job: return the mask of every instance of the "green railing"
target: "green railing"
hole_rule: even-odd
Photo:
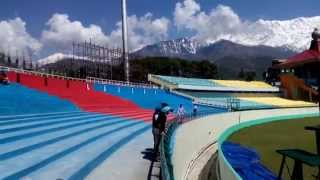
[[[172,150],[173,150],[171,146],[172,144],[174,134],[177,128],[182,124],[196,119],[214,114],[216,114],[217,113],[212,111],[209,110],[205,111],[198,111],[196,115],[192,113],[188,114],[182,119],[175,119],[169,123],[168,122],[167,128],[164,135],[162,135],[160,145],[159,152],[160,150],[161,179],[164,180],[174,180],[173,164],[172,163],[171,158],[172,154]]]
[[[304,113],[297,115],[298,114],[293,115],[273,116],[275,117],[260,118],[253,120],[245,122],[239,123],[241,124],[236,124],[230,127],[221,134],[218,139],[218,155],[220,160],[219,162],[220,170],[223,169],[220,173],[221,175],[220,179],[236,180],[240,180],[242,179],[238,173],[234,169],[226,158],[223,152],[222,145],[231,135],[245,128],[246,128],[258,125],[263,124],[269,123],[277,121],[285,121],[309,117],[316,117],[320,115],[317,113],[309,113],[303,114]]]

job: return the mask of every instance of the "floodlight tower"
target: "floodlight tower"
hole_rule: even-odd
[[[128,83],[130,81],[129,72],[129,61],[128,44],[128,37],[127,20],[127,13],[126,0],[122,0],[122,31],[123,49],[123,57],[124,63],[125,79]]]

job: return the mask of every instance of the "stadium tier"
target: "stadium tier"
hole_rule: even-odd
[[[230,108],[234,110],[242,110],[261,109],[266,109],[275,108],[278,106],[274,106],[265,102],[257,102],[250,100],[240,98],[231,96],[227,97],[222,97],[214,98],[216,97],[210,98],[199,98],[198,100],[203,103],[206,104],[214,106]]]
[[[26,87],[19,84],[14,83],[9,86],[1,86],[0,91],[0,115],[9,115],[32,114],[43,113],[58,112],[62,112],[79,111],[81,110],[68,101],[57,97],[51,96],[45,93],[32,89]]]
[[[317,104],[303,101],[296,101],[282,98],[278,97],[240,97],[242,98],[238,98],[242,101],[247,101],[254,102],[258,104],[266,104],[275,107],[287,108],[292,107],[315,107],[316,105]]]
[[[147,132],[151,129],[150,125],[143,122],[108,115],[82,112],[67,112],[63,113],[56,113],[32,115],[8,116],[0,116],[0,148],[1,146],[0,159],[1,163],[0,170],[0,179],[49,179],[79,179],[83,179],[91,173],[95,174],[95,169],[99,166],[104,166],[102,162],[114,162],[110,157],[120,149],[125,147],[132,150],[131,146],[126,144],[138,136]],[[143,137],[144,141],[133,145],[141,147],[148,146],[148,141]],[[132,156],[130,160],[139,159],[139,157]],[[126,162],[132,168],[133,164]],[[110,168],[106,165],[106,169]]]
[[[93,179],[101,178],[101,169],[108,169],[109,174],[104,174],[105,179],[113,179],[113,167],[127,172],[127,177],[132,177],[128,171],[142,159],[139,155],[142,149],[135,150],[136,147],[150,147],[152,143],[150,142],[151,118],[154,108],[162,102],[166,102],[176,109],[182,103],[187,111],[191,112],[193,107],[192,100],[157,88],[145,88],[141,87],[98,84],[93,84],[78,80],[71,80],[30,73],[9,71],[8,76],[12,84],[0,86],[1,107],[0,116],[0,144],[1,148],[0,157],[1,164],[0,169],[0,179],[45,179],[49,177],[53,179],[83,179],[89,176]],[[206,110],[212,113],[225,112],[225,109],[214,108],[199,106],[199,111]],[[144,166],[137,168],[137,170],[149,168]],[[111,156],[116,152],[120,153],[115,157]],[[118,149],[124,149],[125,154]],[[123,161],[128,158],[130,162]],[[171,114],[169,118],[175,118]],[[134,139],[134,143],[128,143]]]
[[[60,79],[49,77],[42,77],[37,75],[27,74],[18,74],[14,72],[10,72],[9,77],[12,82],[16,82],[18,81],[24,86],[44,92],[48,93],[49,95],[56,96],[71,102],[81,109],[81,110],[91,112],[117,116],[125,118],[136,119],[150,121],[153,111],[146,109],[140,107],[134,103],[130,101],[117,96],[115,96],[94,90],[93,85],[87,83],[83,81],[72,81]]]
[[[168,104],[174,109],[175,113],[181,103],[185,109],[186,113],[191,113],[193,108],[193,104],[190,98],[183,97],[168,91],[156,88],[141,87],[127,86],[116,85],[106,84],[95,84],[95,89],[102,92],[116,96],[118,96],[135,103],[141,107],[148,109],[153,109],[159,105],[159,104],[164,102]],[[203,111],[215,113],[220,112],[224,112],[226,109],[212,108],[207,106],[203,106],[199,105],[199,111]]]
[[[152,74],[148,76],[149,81],[153,82],[162,86],[169,89],[195,90],[204,91],[219,91],[242,92],[279,92],[279,88],[271,86],[263,82],[256,81],[250,82],[240,81],[218,80],[207,79],[187,78],[168,76],[152,75]]]
[[[220,85],[221,86],[237,88],[244,88],[261,89],[266,89],[273,88],[272,86],[264,82],[258,81],[248,81],[230,80],[211,80],[215,83]]]
[[[235,110],[247,110],[262,109],[298,107],[313,107],[317,105],[315,103],[311,103],[300,101],[288,100],[280,97],[280,93],[279,88],[273,87],[265,82],[257,81],[245,82],[247,81],[229,80],[214,80],[206,79],[186,78],[166,76],[149,75],[149,80],[169,89],[173,89],[188,96],[190,96],[194,99],[199,103],[219,107],[224,107]],[[175,86],[168,86],[167,83],[171,83]]]
[[[183,85],[200,86],[204,86],[213,87],[217,84],[211,81],[206,79],[190,78],[175,77],[169,76],[156,76],[160,79],[164,79],[162,80],[178,85],[182,84]]]
[[[158,106],[159,106],[160,103],[165,102],[169,104],[172,108],[177,109],[179,105],[179,104],[183,104],[186,109],[190,111],[192,110],[192,101],[189,99],[179,96],[176,95],[157,88],[132,87],[128,86],[115,85],[105,84],[107,85],[101,84],[95,84],[95,89],[99,91],[114,95],[115,96],[119,96],[131,101],[135,103],[141,107],[148,109],[153,109]]]
[[[219,106],[224,106],[228,107],[229,106],[233,108],[235,110],[245,110],[264,109],[281,108],[302,107],[315,107],[318,105],[317,104],[309,102],[293,100],[291,100],[283,98],[270,95],[269,97],[262,95],[261,94],[260,98],[258,93],[254,98],[251,93],[248,97],[246,97],[242,94],[241,96],[231,95],[227,93],[226,94],[225,96],[219,96],[211,95],[211,97],[209,92],[204,98],[203,93],[199,96],[195,95],[198,93],[192,93],[194,97],[198,99],[198,101],[207,104]]]

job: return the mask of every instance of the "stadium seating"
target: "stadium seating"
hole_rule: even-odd
[[[130,101],[114,95],[108,94],[94,90],[93,85],[82,81],[72,80],[66,80],[50,77],[42,77],[38,75],[26,74],[21,73],[18,75],[13,72],[9,72],[9,78],[11,82],[15,82],[19,81],[23,85],[27,87],[45,92],[51,95],[56,96],[69,101],[74,104],[82,110],[89,112],[100,113],[126,118],[150,121],[153,112],[152,110],[144,109],[140,107],[136,104]]]
[[[122,97],[125,99],[129,100],[144,108],[149,109],[153,109],[158,106],[159,106],[160,103],[165,102],[169,104],[172,108],[177,109],[179,105],[179,104],[183,104],[186,109],[191,110],[192,108],[192,104],[191,100],[183,97],[178,96],[169,92],[159,89],[147,88],[137,87],[121,86],[113,85],[109,85],[96,84],[95,89],[99,91],[104,91],[109,94]]]
[[[183,103],[188,112],[192,110],[192,100],[158,89],[107,85],[106,90],[104,85],[92,84],[78,80],[66,80],[55,77],[43,76],[27,73],[21,73],[9,72],[9,78],[12,83],[8,86],[0,86],[0,144],[1,148],[0,157],[1,164],[0,169],[0,179],[45,179],[49,177],[53,179],[84,179],[102,165],[104,169],[105,162],[112,164],[123,161],[130,168],[136,165],[136,162],[141,160],[140,152],[146,147],[150,146],[151,124],[144,121],[150,121],[153,110],[160,102],[166,102],[174,108]],[[126,153],[124,157],[116,156],[116,160],[112,160],[112,155],[116,152],[122,154],[121,147]],[[213,112],[223,112],[226,110],[206,107]],[[139,136],[136,141],[131,141]],[[12,111],[12,115],[7,113]],[[145,169],[147,167],[138,167]],[[109,177],[104,179],[113,179]]]
[[[1,163],[0,170],[0,179],[49,179],[79,179],[83,179],[103,162],[109,160],[108,158],[118,150],[122,148],[129,142],[144,133],[149,132],[150,128],[150,124],[129,119],[102,114],[83,112],[73,112],[36,114],[3,116],[0,116],[0,159]],[[39,104],[40,107],[29,107],[29,109],[39,108],[44,109],[49,107],[44,104]],[[149,141],[143,141],[144,143],[136,145],[142,147],[148,146]],[[13,87],[24,91],[28,88],[18,87]],[[133,157],[131,159],[137,159],[142,157]],[[148,138],[152,134],[147,133]],[[129,146],[130,152],[133,148]],[[34,90],[26,91],[27,93]],[[45,101],[49,104],[52,102]]]
[[[105,92],[131,101],[143,108],[148,109],[153,109],[158,106],[160,103],[164,102],[168,104],[176,111],[181,103],[187,112],[192,112],[193,104],[191,99],[183,97],[167,91],[160,89],[151,88],[145,87],[133,87],[116,85],[104,84],[106,85],[100,84],[95,84],[95,89],[98,91]],[[211,111],[214,113],[225,111],[224,109],[211,108],[206,106],[199,105],[199,111]]]
[[[159,78],[164,80],[165,81],[175,84],[181,85],[185,85],[200,86],[210,86],[208,87],[216,86],[216,83],[213,82],[208,80],[208,79],[189,78],[176,77],[170,76],[158,76]]]
[[[190,78],[176,77],[172,76],[150,75],[148,76],[149,80],[164,87],[171,89],[190,90],[218,91],[247,92],[279,92],[279,88],[275,87],[272,86],[264,82],[256,81],[247,82],[247,81],[220,80],[206,79]]]
[[[302,101],[296,101],[282,98],[278,97],[247,97],[249,98],[241,97],[243,98],[238,98],[242,101],[246,101],[259,104],[264,104],[275,107],[282,107],[280,108],[288,107],[286,108],[295,107],[312,107],[316,106],[316,104]]]
[[[290,100],[278,97],[278,93],[245,93],[213,92],[208,92],[186,91],[179,91],[196,98],[200,101],[209,104],[218,106],[222,106],[231,107],[230,101],[234,101],[232,107],[239,110],[264,109],[274,108],[307,107],[313,107],[317,104],[302,101],[298,101]]]
[[[12,83],[7,86],[0,86],[0,145],[1,149],[0,156],[0,179],[45,179],[49,177],[53,179],[83,179],[104,162],[109,160],[110,156],[125,146],[133,152],[127,154],[133,156],[128,159],[142,159],[134,154],[133,146],[146,147],[150,146],[151,124],[143,121],[151,121],[152,110],[145,109],[130,101],[104,92],[95,91],[92,85],[82,81],[74,81],[23,73],[9,72],[9,78]],[[141,135],[143,135],[139,142],[127,143]],[[126,162],[131,169],[135,163]]]
[[[272,86],[264,82],[260,81],[248,81],[230,80],[211,80],[215,83],[220,85],[221,86],[229,87],[240,88],[269,88],[273,88]]]
[[[48,94],[32,89],[23,86],[16,83],[6,86],[4,85],[0,85],[0,115],[8,115],[31,114],[43,113],[56,112],[62,112],[79,111],[81,110],[68,101],[53,96],[49,96]]]

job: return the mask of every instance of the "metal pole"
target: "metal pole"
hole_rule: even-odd
[[[122,0],[122,30],[123,48],[123,55],[124,65],[125,75],[125,79],[128,83],[130,81],[129,72],[129,65],[128,48],[128,41],[127,24],[127,13],[126,4],[126,0]]]

